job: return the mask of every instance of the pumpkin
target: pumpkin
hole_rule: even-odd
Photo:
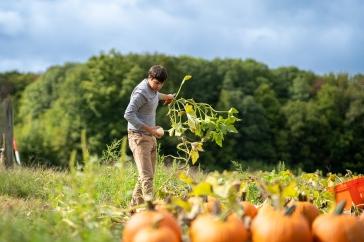
[[[275,211],[272,205],[268,204],[270,203],[265,201],[262,205],[258,206],[257,211],[258,209],[258,211],[257,215],[262,214],[273,212]]]
[[[159,222],[159,228],[167,227],[177,236],[178,241],[182,241],[181,236],[182,238],[182,233],[181,229],[176,220],[170,213],[164,210],[160,211],[156,211],[150,205],[148,210],[138,213],[134,214],[125,225],[122,238],[123,236],[122,242],[132,242],[135,236],[138,232],[144,228],[150,227],[155,223],[156,219],[161,218]]]
[[[168,227],[150,226],[152,227],[147,227],[140,230],[134,237],[133,242],[178,242],[180,241],[177,237],[175,233]]]
[[[364,224],[356,217],[348,215],[343,215],[342,213],[346,203],[346,201],[341,201],[338,205],[336,209],[333,214],[323,214],[316,218],[312,225],[312,232],[314,241],[321,242],[364,242]]]
[[[245,228],[244,224],[240,218],[235,214],[230,215],[225,219],[215,215],[206,213],[198,216],[192,223],[189,231],[190,235],[191,242],[243,242],[248,241],[249,237],[249,232]]]
[[[297,206],[293,215],[301,214],[307,221],[310,227],[311,227],[313,222],[320,214],[320,212],[318,208],[310,202],[306,201],[297,201],[290,204]]]
[[[256,207],[251,203],[247,201],[243,201],[239,203],[241,204],[242,208],[243,206],[244,215],[253,218],[257,215],[258,211]]]
[[[363,213],[359,216],[359,220],[363,222],[364,222],[364,212],[361,212]]]
[[[251,203],[246,200],[247,194],[244,190],[241,195],[240,200],[241,200],[240,205],[243,207],[244,215],[251,217],[249,218],[254,218],[257,214],[258,213],[258,209]]]
[[[252,242],[312,242],[312,237],[311,232],[309,226],[307,222],[303,216],[299,215],[291,216],[295,209],[295,206],[291,206],[283,213],[280,211],[276,211],[270,207],[268,205],[264,210],[260,210],[255,218],[252,222],[251,228],[252,236]]]

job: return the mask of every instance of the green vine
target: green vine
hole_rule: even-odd
[[[227,111],[218,111],[206,103],[199,103],[191,99],[178,98],[178,96],[184,83],[193,77],[187,74],[183,79],[173,101],[169,106],[169,110],[167,114],[170,119],[171,127],[168,131],[170,136],[175,136],[179,138],[180,142],[177,146],[177,152],[179,156],[173,158],[185,160],[187,163],[190,159],[194,165],[199,158],[199,153],[204,151],[203,146],[205,142],[212,141],[221,147],[225,136],[228,132],[237,133],[234,123],[240,120],[235,116],[238,112],[234,107]]]

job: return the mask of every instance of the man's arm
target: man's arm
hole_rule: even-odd
[[[160,138],[164,135],[162,135],[159,133],[157,131],[158,126],[156,127],[152,127],[145,124],[143,124],[141,128],[148,132],[154,136],[158,138]]]
[[[174,97],[174,95],[172,94],[167,94],[159,93],[158,91],[158,94],[159,100],[163,100],[164,102],[164,104],[169,104],[173,101]]]
[[[131,95],[131,98],[129,103],[126,109],[124,114],[124,118],[136,128],[140,130],[142,126],[145,125],[137,116],[136,114],[137,112],[143,104],[145,104],[147,100],[146,99],[141,93],[135,93]]]

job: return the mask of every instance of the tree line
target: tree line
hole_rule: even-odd
[[[229,169],[233,163],[249,167],[262,167],[276,164],[279,161],[284,161],[286,165],[308,171],[320,170],[339,172],[348,169],[359,172],[364,172],[364,75],[335,74],[331,73],[318,75],[310,71],[301,70],[296,67],[282,67],[273,69],[264,64],[251,59],[218,59],[208,60],[186,56],[170,56],[159,54],[123,54],[113,50],[92,57],[84,63],[67,63],[63,65],[49,67],[43,74],[30,73],[8,72],[0,73],[0,82],[12,94],[15,105],[15,134],[24,162],[58,166],[67,166],[72,150],[80,150],[80,138],[82,129],[87,131],[88,143],[91,153],[100,156],[103,150],[115,140],[120,139],[127,134],[127,123],[122,117],[133,89],[146,75],[147,71],[152,64],[162,64],[168,69],[169,77],[161,92],[175,94],[184,75],[189,74],[194,78],[181,90],[181,96],[209,104],[219,110],[228,110],[231,106],[237,109],[241,120],[237,125],[238,133],[230,135],[223,141],[223,148],[212,145],[208,146],[200,159],[200,166],[210,169]],[[160,140],[162,154],[175,154],[176,139],[171,136]],[[157,112],[157,123],[166,129],[169,128],[166,106],[160,105]]]

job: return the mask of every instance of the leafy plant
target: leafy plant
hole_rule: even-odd
[[[186,164],[190,159],[194,165],[199,158],[199,153],[204,151],[203,146],[205,142],[212,141],[221,147],[226,134],[232,132],[237,134],[237,130],[234,125],[239,119],[235,116],[238,112],[234,107],[227,111],[218,111],[206,103],[202,103],[196,102],[192,99],[177,98],[182,88],[186,81],[190,80],[193,77],[187,74],[183,79],[181,84],[175,96],[174,101],[170,104],[168,113],[167,114],[170,119],[171,127],[169,130],[169,135],[178,137],[181,141],[177,146],[177,152],[179,156],[174,158],[185,160]]]
[[[127,136],[122,137],[124,138],[118,140],[114,140],[110,145],[106,145],[106,150],[104,150],[100,161],[104,164],[114,164],[119,166],[124,164],[126,161],[131,159],[132,158],[128,156],[126,152],[127,150]]]
[[[76,151],[72,152],[70,160],[70,180],[68,184],[59,183],[54,192],[50,194],[50,200],[52,206],[61,218],[62,222],[66,224],[73,231],[72,236],[79,237],[85,240],[91,231],[97,230],[104,235],[111,238],[112,236],[109,230],[111,226],[111,213],[113,209],[111,206],[104,205],[97,202],[97,198],[96,185],[99,178],[98,171],[100,168],[100,163],[96,158],[90,156],[86,142],[86,133],[84,129],[81,135],[81,141],[83,161],[82,164],[76,162]]]

